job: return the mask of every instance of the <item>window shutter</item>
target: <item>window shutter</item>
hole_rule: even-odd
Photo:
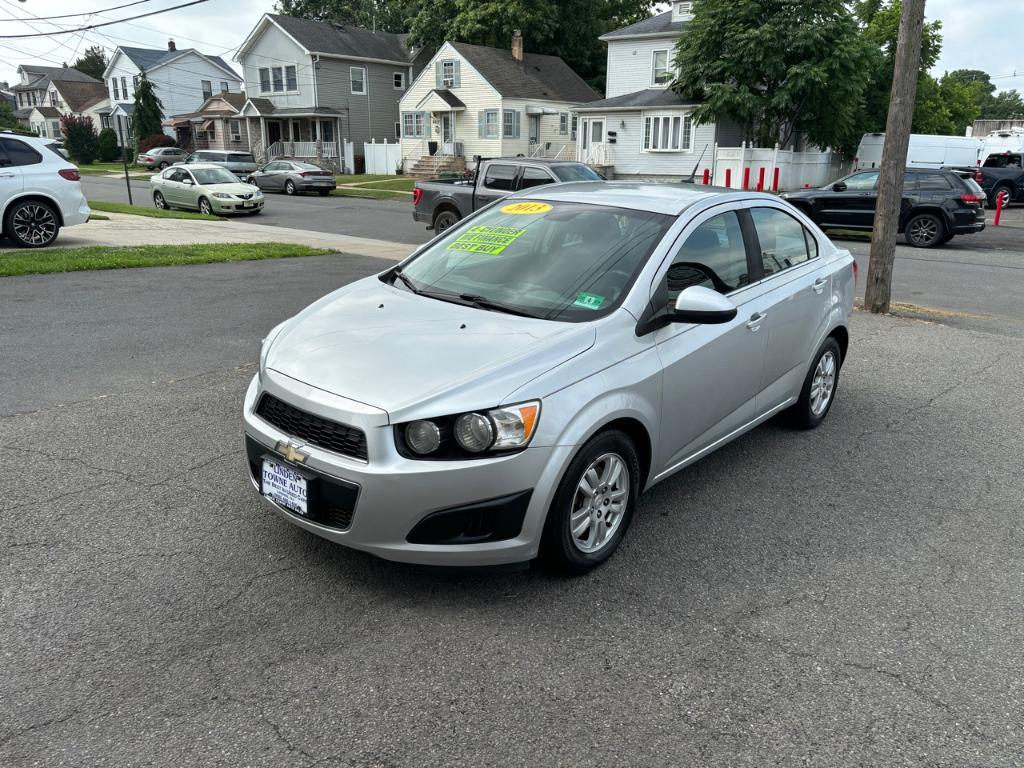
[[[436,61],[435,64],[435,87],[439,89],[443,88],[443,65],[442,61]]]
[[[485,138],[485,119],[486,111],[478,111],[478,138]]]
[[[461,83],[460,66],[460,61],[456,59],[453,66],[453,87],[456,88],[460,87]]]
[[[513,112],[513,138],[520,139],[520,112],[517,110]]]

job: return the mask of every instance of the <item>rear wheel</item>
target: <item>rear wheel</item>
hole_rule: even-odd
[[[170,165],[165,161],[161,161],[158,166],[160,170],[166,169]]]
[[[838,383],[842,359],[841,351],[838,342],[830,336],[820,347],[808,372],[797,403],[789,411],[790,421],[795,426],[802,429],[814,429],[823,422],[832,405]]]
[[[905,238],[908,244],[914,247],[928,248],[940,244],[942,237],[946,234],[945,227],[942,221],[937,215],[930,213],[920,213],[911,216],[905,227]]]
[[[439,234],[445,231],[458,222],[459,218],[457,214],[450,210],[444,210],[435,217],[434,224],[434,231]]]
[[[8,208],[4,218],[4,232],[15,246],[29,248],[43,247],[51,244],[56,238],[60,228],[59,218],[55,209],[48,204],[38,200],[30,200],[15,203]]]
[[[298,192],[296,186],[293,181],[289,180],[285,182],[284,190],[287,195],[294,195]]]

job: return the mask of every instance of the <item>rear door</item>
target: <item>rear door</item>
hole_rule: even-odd
[[[171,168],[164,172],[162,177],[163,181],[161,188],[166,202],[170,205],[183,205],[185,198],[183,192],[183,188],[182,179],[186,177],[187,172],[182,168]]]
[[[22,192],[24,184],[22,171],[20,167],[14,164],[5,147],[6,139],[0,139],[0,213],[4,212],[11,200]]]
[[[514,164],[497,163],[491,162],[484,165],[483,178],[479,178],[475,191],[474,210],[481,208],[494,201],[502,198],[514,191],[519,168]]]

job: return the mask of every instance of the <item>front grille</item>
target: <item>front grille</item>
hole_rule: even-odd
[[[241,198],[241,199],[246,200],[250,199],[253,195],[251,194],[241,194],[237,196]]]
[[[365,461],[368,457],[366,437],[364,432],[358,428],[334,422],[308,413],[286,403],[268,393],[263,393],[255,411],[258,416],[288,435],[296,437],[308,443],[330,451]]]

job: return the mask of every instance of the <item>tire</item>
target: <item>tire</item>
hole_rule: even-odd
[[[330,190],[324,189],[326,190],[318,190],[318,194],[322,197],[328,196],[330,194],[331,190]]]
[[[158,170],[162,170],[166,169],[170,165],[165,161],[163,161],[159,163]]]
[[[617,430],[608,430],[593,437],[580,449],[569,465],[557,489],[546,519],[541,544],[541,556],[547,564],[564,573],[582,574],[600,565],[614,553],[628,529],[637,501],[641,479],[639,461],[635,447],[628,436]],[[591,487],[596,487],[598,494],[588,497],[582,487],[585,482]],[[578,533],[573,533],[574,517]],[[621,507],[616,511],[616,504],[621,501]]]
[[[944,224],[938,215],[930,213],[919,213],[912,215],[905,225],[904,234],[907,243],[913,247],[928,248],[938,245],[942,242],[942,238],[946,233]]]
[[[994,188],[989,200],[988,205],[991,210],[997,208],[999,194],[1004,194],[1006,197],[1003,204],[1004,209],[1009,205],[1013,198],[1013,189],[1009,186],[1004,184]]]
[[[287,195],[291,195],[293,196],[297,194],[297,190],[295,184],[291,180],[287,180],[284,187],[284,191]]]
[[[155,207],[162,210],[168,210],[169,208],[164,197],[161,192],[155,191],[153,195],[153,199]]]
[[[443,210],[434,218],[434,228],[435,234],[439,234],[445,231],[458,222],[460,217],[454,211],[448,210]]]
[[[198,209],[200,213],[207,215],[214,215],[213,211],[212,206],[209,201],[206,197],[201,197],[198,202]]]
[[[832,406],[839,381],[839,375],[842,363],[841,351],[838,342],[832,337],[828,337],[818,350],[808,371],[797,403],[789,409],[790,423],[800,429],[813,429],[819,426],[827,416]],[[828,384],[827,398],[821,402],[820,395],[815,390],[820,383]],[[818,381],[819,374],[826,378],[825,382]],[[828,363],[831,359],[831,370]]]
[[[15,246],[25,248],[35,248],[49,246],[56,239],[60,229],[60,220],[56,211],[50,204],[37,200],[24,200],[11,205],[4,216],[3,231]]]

